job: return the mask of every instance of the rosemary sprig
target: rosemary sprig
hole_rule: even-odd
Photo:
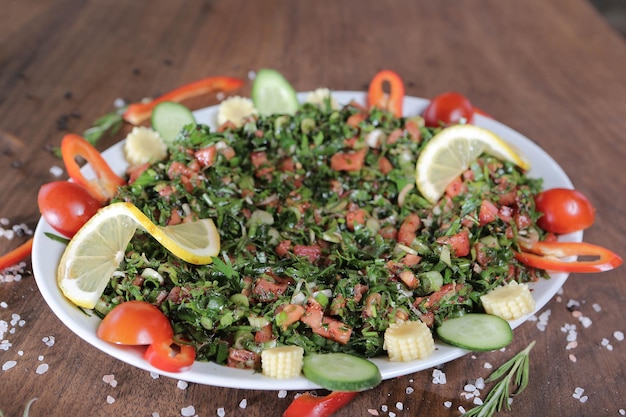
[[[123,114],[126,109],[126,105],[99,118],[95,121],[93,126],[84,131],[83,136],[88,142],[94,145],[108,132],[109,134],[113,135],[119,131],[123,123]]]
[[[508,399],[512,396],[520,394],[528,385],[529,375],[529,354],[535,344],[534,340],[525,349],[521,351],[491,374],[485,382],[492,382],[502,378],[489,392],[483,404],[473,408],[463,415],[465,417],[491,417],[497,412],[501,411],[502,407],[506,404],[508,410],[510,410]],[[513,394],[509,394],[512,384],[515,388]]]

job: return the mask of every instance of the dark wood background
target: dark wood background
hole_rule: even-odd
[[[81,132],[98,117],[112,110],[115,98],[138,100],[212,74],[248,78],[248,73],[267,66],[281,71],[300,92],[322,86],[338,90],[363,90],[375,72],[390,67],[404,77],[409,95],[428,97],[450,90],[460,91],[499,120],[531,138],[553,156],[597,208],[597,222],[585,235],[585,240],[611,248],[623,256],[626,239],[626,174],[626,43],[585,0],[469,1],[329,1],[157,0],[151,1],[3,0],[0,11],[0,217],[34,228],[39,215],[35,197],[41,184],[55,179],[49,168],[63,165],[51,152],[66,131]],[[458,416],[460,406],[470,409],[473,403],[461,395],[466,382],[489,374],[485,362],[498,366],[533,340],[537,342],[531,357],[531,379],[528,389],[514,400],[508,416],[618,416],[626,407],[625,371],[626,343],[614,338],[614,331],[626,332],[624,308],[625,273],[623,268],[598,275],[572,275],[560,294],[543,309],[552,312],[545,332],[529,321],[515,331],[515,343],[505,351],[469,355],[440,367],[448,379],[445,385],[432,384],[432,370],[386,381],[375,389],[362,394],[337,416],[370,416],[375,409],[380,416]],[[48,308],[28,272],[19,282],[0,282],[0,319],[8,323],[0,353],[0,366],[16,360],[14,368],[0,371],[0,408],[9,416],[18,416],[29,398],[38,397],[30,416],[181,416],[190,405],[198,416],[216,416],[222,407],[226,416],[280,416],[296,392],[279,399],[279,392],[228,389],[192,384],[182,390],[174,379],[158,378],[103,354],[69,331]],[[578,347],[567,351],[565,324],[576,324]],[[568,306],[570,299],[580,302],[579,311],[594,322],[585,329]],[[0,237],[0,250],[4,253],[25,239]],[[215,97],[203,97],[188,104],[198,107],[216,103]],[[102,150],[120,139],[121,135],[98,143]],[[577,387],[584,388],[585,403],[573,397]],[[115,375],[116,387],[103,381],[104,375]],[[48,347],[42,339],[54,335],[55,343]],[[35,372],[41,364],[49,365],[46,373]],[[613,350],[601,345],[606,337]],[[249,94],[249,82],[240,93]]]

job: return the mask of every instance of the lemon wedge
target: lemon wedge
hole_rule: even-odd
[[[206,219],[170,226],[157,226],[147,216],[131,203],[121,202],[106,206],[98,211],[74,236],[67,246],[61,258],[57,272],[57,283],[66,297],[76,305],[86,308],[93,308],[105,289],[112,275],[117,269],[124,258],[126,248],[138,228],[144,229],[174,255],[189,263],[198,264],[207,264],[212,262],[212,258],[218,254],[220,249],[220,240],[218,231],[211,219]]]
[[[451,126],[443,129],[434,136],[421,152],[416,163],[416,185],[423,196],[430,202],[434,204],[440,199],[448,185],[456,178],[469,168],[471,163],[484,153],[489,154],[499,159],[509,161],[526,170],[530,168],[530,163],[515,147],[489,130],[473,125],[466,124]]]

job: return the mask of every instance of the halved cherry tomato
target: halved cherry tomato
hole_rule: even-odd
[[[429,127],[439,127],[458,123],[464,120],[468,123],[472,122],[474,112],[474,108],[472,104],[466,97],[459,93],[453,92],[447,92],[433,98],[423,113],[425,125]]]
[[[38,205],[41,213],[46,222],[58,232],[70,238],[103,206],[90,194],[86,188],[76,183],[65,181],[56,181],[45,184],[40,188],[38,195]]]
[[[150,345],[154,343],[163,342],[171,343],[173,336],[173,330],[170,322],[163,312],[153,305],[147,302],[134,300],[122,303],[115,307],[104,317],[97,330],[97,336],[101,339],[115,344],[132,345]]]
[[[595,209],[585,195],[576,190],[561,188],[554,188],[543,191],[535,197],[536,210],[543,214],[538,220],[537,225],[546,231],[559,234],[564,234],[586,229],[592,225],[595,219]]]
[[[171,340],[156,341],[150,344],[144,354],[144,358],[153,366],[161,370],[169,372],[180,372],[189,368],[194,362],[196,354],[194,347],[189,345],[175,343]]]
[[[396,73],[390,70],[382,70],[375,75],[369,85],[368,98],[368,104],[369,108],[375,107],[386,110],[392,113],[397,117],[401,117],[405,92],[404,84],[400,76]],[[389,88],[389,94],[385,93],[384,88],[386,82]]]

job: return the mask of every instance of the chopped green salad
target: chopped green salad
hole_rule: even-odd
[[[528,178],[515,165],[483,154],[462,176],[461,190],[451,189],[433,206],[415,188],[415,162],[421,150],[438,129],[424,127],[419,117],[398,118],[381,109],[366,110],[353,102],[338,110],[306,103],[294,115],[252,116],[241,127],[227,126],[214,130],[204,125],[187,125],[178,135],[166,161],[134,168],[128,185],[121,188],[114,201],[131,201],[157,224],[165,225],[205,218],[213,218],[221,237],[221,255],[205,266],[188,265],[168,252],[148,234],[138,231],[128,247],[119,271],[114,275],[94,311],[103,316],[116,305],[129,300],[145,300],[158,306],[170,318],[178,341],[194,345],[198,359],[244,368],[259,368],[261,350],[278,345],[300,345],[306,354],[340,352],[371,358],[383,354],[383,334],[394,321],[420,320],[433,330],[445,320],[470,312],[483,312],[479,296],[509,281],[528,282],[545,275],[514,260],[517,239],[540,235],[533,197],[541,188],[541,180]],[[497,207],[489,221],[484,221],[484,206]],[[294,306],[301,306],[306,313],[294,316]],[[322,311],[324,321],[307,319]]]

